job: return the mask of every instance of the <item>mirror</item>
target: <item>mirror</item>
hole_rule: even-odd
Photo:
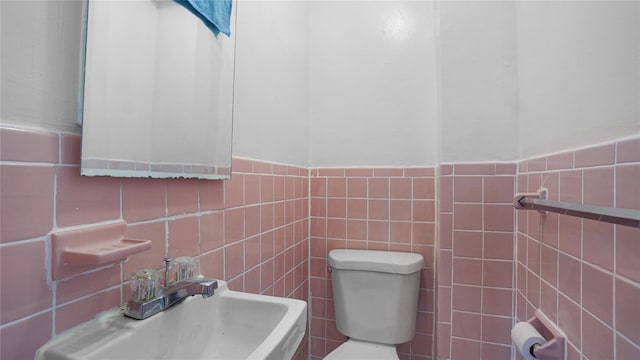
[[[230,178],[231,162],[236,6],[234,1],[231,19],[231,38],[221,33],[216,37],[203,22],[183,7],[171,0],[101,0],[85,2],[84,50],[79,113],[79,121],[82,125],[81,174],[89,176],[226,179]]]

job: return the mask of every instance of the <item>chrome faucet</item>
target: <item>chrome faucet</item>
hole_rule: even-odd
[[[165,285],[160,287],[157,295],[153,298],[142,300],[130,299],[125,308],[124,314],[129,317],[140,320],[147,318],[169,308],[170,307],[183,301],[188,297],[195,295],[202,295],[203,299],[213,296],[218,286],[217,281],[212,279],[201,277],[196,277],[167,284],[168,269],[168,265],[165,270]],[[164,260],[168,263],[173,259],[167,258]]]

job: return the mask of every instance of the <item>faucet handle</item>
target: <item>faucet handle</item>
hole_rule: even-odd
[[[196,276],[196,272],[200,262],[196,259],[191,257],[180,257],[175,259],[172,263],[173,268],[175,273],[174,280],[177,281],[181,281],[194,278]]]
[[[157,295],[161,277],[161,273],[159,271],[150,269],[142,269],[130,275],[129,281],[132,291],[132,299],[139,302],[149,300],[155,298]]]

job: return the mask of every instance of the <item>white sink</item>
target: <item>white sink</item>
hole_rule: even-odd
[[[298,300],[230,291],[225,282],[218,280],[218,287],[214,296],[204,299],[200,296],[193,296],[183,302],[145,320],[135,320],[123,316],[121,310],[113,310],[55,337],[36,352],[37,360],[114,359],[289,359],[293,356],[305,333],[306,321],[306,302]]]

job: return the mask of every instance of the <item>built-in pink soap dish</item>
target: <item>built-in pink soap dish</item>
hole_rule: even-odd
[[[124,260],[131,255],[145,251],[151,248],[151,240],[131,239],[126,237],[126,222],[122,221],[112,223],[85,227],[77,229],[53,233],[51,237],[52,249],[52,276],[54,280],[65,278],[100,266],[118,262]]]

